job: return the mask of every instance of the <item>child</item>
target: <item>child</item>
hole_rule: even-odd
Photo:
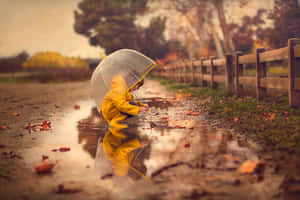
[[[119,123],[123,121],[129,117],[136,116],[140,111],[144,112],[148,110],[148,106],[137,101],[134,101],[131,92],[138,89],[142,86],[144,81],[142,80],[137,83],[130,88],[129,89],[124,78],[120,75],[116,75],[111,82],[111,90],[107,93],[103,99],[101,108],[102,114],[104,118],[109,124],[109,129],[112,133],[118,134],[120,130],[129,127],[124,124]]]

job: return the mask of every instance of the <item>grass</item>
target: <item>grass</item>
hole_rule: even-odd
[[[195,84],[191,84],[177,83],[172,81],[153,78],[159,81],[162,85],[166,85],[169,90],[179,93],[187,93],[197,97],[200,99],[206,99],[207,97],[211,97],[209,102],[197,104],[199,108],[207,113],[210,118],[218,119],[228,126],[239,132],[242,132],[246,134],[254,140],[265,145],[265,147],[269,147],[274,150],[281,150],[300,153],[300,109],[294,109],[289,106],[287,96],[273,97],[268,97],[262,102],[258,103],[255,97],[251,96],[241,97],[226,94],[223,84],[216,90],[205,88],[196,87]]]
[[[23,83],[28,82],[26,78],[28,77],[25,76],[11,77],[7,76],[9,77],[1,77],[0,75],[0,82],[16,83]]]

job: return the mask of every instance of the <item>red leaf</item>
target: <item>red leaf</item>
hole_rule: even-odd
[[[161,119],[165,120],[169,119],[169,117],[162,117]]]
[[[52,170],[55,165],[54,163],[50,163],[49,164],[48,159],[45,160],[37,167],[35,169],[37,173],[48,173],[52,172]]]
[[[185,142],[183,145],[184,148],[189,148],[191,146],[189,142]]]
[[[59,151],[62,152],[70,151],[72,149],[69,147],[61,147],[60,146]]]
[[[45,122],[44,120],[41,126],[43,127],[39,129],[41,130],[39,131],[47,131],[51,129],[51,122],[49,122],[45,120]]]
[[[20,113],[15,112],[13,113],[12,114],[12,115],[17,117],[20,116]]]
[[[42,154],[42,159],[43,161],[50,158],[48,157],[50,156],[43,155]]]
[[[176,125],[175,128],[185,128],[185,127],[180,125]]]
[[[73,107],[77,110],[80,109],[80,105],[76,105]]]

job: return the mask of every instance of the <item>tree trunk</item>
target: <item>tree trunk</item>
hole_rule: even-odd
[[[214,0],[214,5],[217,11],[220,24],[222,32],[223,32],[224,40],[224,48],[226,53],[234,52],[235,51],[235,47],[231,36],[228,30],[225,14],[224,10],[223,1],[224,0]]]
[[[224,53],[222,45],[220,40],[215,30],[215,29],[214,25],[211,25],[211,29],[212,35],[215,45],[217,53],[217,57],[219,58],[223,58],[224,57]]]

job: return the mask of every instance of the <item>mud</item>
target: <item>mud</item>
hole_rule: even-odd
[[[103,150],[103,138],[108,130],[107,125],[98,113],[89,93],[89,82],[64,84],[0,84],[1,115],[1,126],[8,126],[9,130],[0,130],[0,169],[1,199],[48,199],[224,199],[296,199],[299,192],[298,180],[287,176],[283,173],[278,173],[278,166],[260,154],[264,149],[243,135],[234,132],[216,121],[209,121],[196,106],[198,100],[192,97],[176,96],[154,81],[147,80],[141,90],[135,94],[136,98],[149,105],[150,109],[148,113],[141,114],[137,117],[130,120],[130,127],[129,132],[135,135],[126,142],[138,140],[142,146],[133,151],[133,158],[122,177],[115,170],[116,163],[112,163]],[[43,156],[47,156],[51,162],[56,163],[53,171],[48,174],[37,174],[34,169],[41,161]],[[45,131],[39,130],[30,132],[23,127],[29,122],[40,123],[45,120],[51,121],[51,130]],[[237,172],[242,164],[250,160],[258,164],[253,172],[245,174]],[[59,147],[69,147],[70,151],[60,152]],[[193,115],[186,115],[189,110],[201,113]],[[286,189],[287,182],[296,182]],[[13,116],[13,112],[18,112],[20,116]],[[74,105],[79,105],[80,109],[75,109]]]

